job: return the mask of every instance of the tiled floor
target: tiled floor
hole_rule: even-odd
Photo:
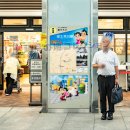
[[[116,112],[114,114],[114,119],[112,120],[100,120],[101,114],[99,113],[94,114],[92,113],[43,113],[39,114],[39,112],[41,109],[41,107],[14,107],[16,108],[8,107],[0,107],[0,130],[130,130],[130,108],[116,108]]]
[[[11,96],[5,96],[4,91],[2,92],[4,93],[0,94],[0,106],[5,107],[21,107],[21,106],[23,107],[28,106],[28,105],[30,101],[30,90],[29,79],[28,75],[23,75],[25,76],[21,77],[20,81],[20,85],[22,89],[22,92],[18,94],[16,90],[13,90],[13,92]],[[130,92],[128,91],[129,92],[124,92],[124,100],[120,103],[117,105],[115,106],[122,107],[130,107]],[[33,89],[33,100],[35,101],[39,101],[40,97],[40,87],[38,86],[34,86]]]
[[[0,106],[5,107],[17,107],[24,106],[28,106],[28,105],[30,101],[30,88],[28,75],[24,75],[20,80],[21,80],[20,85],[22,89],[22,90],[23,91],[18,94],[16,89],[14,89],[12,95],[10,96],[5,96],[4,90],[0,95]],[[38,86],[34,86],[33,89],[33,100],[35,101],[39,101],[40,97],[39,94],[40,96],[40,87]]]
[[[124,92],[123,95],[123,101],[115,106],[122,107],[130,107],[130,91],[126,92]]]

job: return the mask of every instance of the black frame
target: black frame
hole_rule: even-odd
[[[33,19],[42,19],[42,17],[0,17],[0,31],[3,32],[42,32],[42,26],[38,25],[40,26],[34,26],[33,23]],[[27,19],[27,25],[3,25],[3,19]],[[30,30],[29,31],[25,29],[28,29],[34,29],[30,31]]]

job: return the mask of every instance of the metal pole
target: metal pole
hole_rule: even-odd
[[[32,101],[32,84],[30,84],[30,104]]]

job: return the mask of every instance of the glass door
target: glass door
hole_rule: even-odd
[[[0,90],[3,90],[3,74],[2,76],[3,68],[3,33],[0,33]]]

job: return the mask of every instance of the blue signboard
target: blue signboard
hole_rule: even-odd
[[[72,46],[83,45],[87,45],[88,43],[88,28],[86,27],[82,28],[69,31],[56,34],[50,36],[50,45],[53,46]]]

